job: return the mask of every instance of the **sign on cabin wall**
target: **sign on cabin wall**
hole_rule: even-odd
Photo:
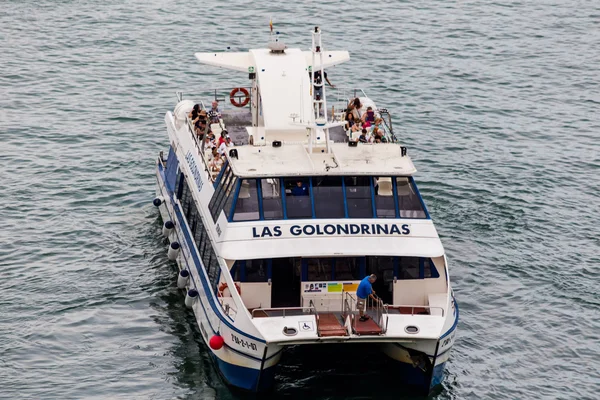
[[[354,292],[358,289],[359,282],[302,282],[303,293],[331,293]]]
[[[395,236],[403,236],[410,235],[411,231],[409,224],[378,223],[364,224],[346,223],[344,224],[315,224],[280,226],[256,226],[251,228],[252,238],[294,237],[303,236],[348,236],[356,235]]]

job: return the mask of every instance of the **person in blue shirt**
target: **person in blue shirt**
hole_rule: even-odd
[[[294,196],[306,196],[310,193],[308,193],[308,188],[304,185],[302,181],[296,181],[296,186],[291,189],[291,194]]]
[[[372,288],[372,284],[376,281],[377,278],[375,274],[372,274],[362,279],[357,289],[356,296],[357,294],[357,308],[359,311],[360,317],[360,321],[364,322],[370,318],[364,312],[368,296],[369,297],[376,301],[381,301],[375,296],[375,292]]]

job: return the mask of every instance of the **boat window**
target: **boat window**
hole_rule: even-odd
[[[286,201],[286,208],[287,218],[289,219],[312,218],[312,208],[310,192],[310,182],[308,178],[297,179],[295,178],[286,178],[284,182]]]
[[[439,273],[436,268],[433,262],[430,258],[424,258],[426,259],[422,259],[422,272],[423,278],[439,278]]]
[[[306,281],[361,280],[365,276],[361,276],[360,267],[360,257],[324,257],[322,258],[310,258],[306,259],[306,268],[305,279]]]
[[[399,210],[401,218],[426,218],[426,214],[419,198],[411,182],[408,177],[396,177],[396,184]]]
[[[223,208],[229,221],[245,221],[290,219],[327,218],[337,219],[342,218],[407,218],[422,219],[429,218],[428,214],[417,188],[412,178],[399,176],[389,177],[349,176],[345,177],[332,176],[276,178],[240,179],[233,175],[231,168],[227,168],[219,180],[209,204],[211,214],[215,222]],[[187,211],[187,200],[182,196],[183,212]],[[230,216],[232,205],[235,213]]]
[[[381,280],[384,284],[388,284],[393,281],[395,264],[397,261],[397,257],[389,256],[372,256],[368,258],[368,273],[374,273],[378,276],[378,280]]]
[[[378,218],[396,218],[395,206],[395,202],[393,190],[392,177],[380,177],[375,179],[374,185],[376,210]]]
[[[312,258],[307,260],[307,273],[308,281],[328,281],[332,279],[331,271],[332,269],[332,258]]]
[[[342,181],[341,177],[333,177],[325,176],[323,177],[314,177],[312,180],[312,186],[314,202],[315,216],[317,218],[342,218],[345,216],[344,205],[344,194],[342,190]]]
[[[238,178],[234,176],[231,177],[231,182],[229,182],[227,192],[225,204],[223,209],[228,219],[230,219],[231,209],[233,201],[235,197],[236,187],[237,189]]]
[[[283,219],[283,210],[281,194],[280,180],[277,178],[270,178],[266,179],[262,179],[261,182],[262,199],[264,220]]]
[[[194,202],[191,192],[188,185],[187,181],[184,180],[182,190],[180,191],[180,195],[179,199],[181,206],[181,210],[184,216],[188,217],[192,206]]]
[[[350,218],[373,218],[373,214],[371,190],[371,177],[345,177],[344,180],[346,193],[348,216]]]
[[[230,192],[234,176],[229,164],[226,164],[225,171],[221,174],[217,185],[214,193],[209,203],[209,209],[214,222],[217,220],[219,215],[225,204],[227,197]]]
[[[365,277],[360,275],[360,263],[359,258],[355,257],[334,257],[335,262],[334,269],[334,274],[335,280],[360,280]]]
[[[220,278],[220,266],[214,250],[202,219],[191,193],[188,183],[184,178],[184,174],[181,174],[179,185],[178,196],[181,206],[182,213],[186,218],[186,222],[197,248],[199,258],[207,273],[209,280],[211,289],[216,293],[218,282]],[[195,251],[191,245],[189,251]]]
[[[266,282],[267,280],[268,260],[246,260],[245,265],[245,282]]]
[[[419,261],[419,257],[398,257],[399,270],[399,274],[398,279],[419,279],[420,274],[419,270],[420,268]]]
[[[244,221],[259,220],[259,207],[257,185],[256,179],[246,179],[242,180],[237,198],[233,217],[233,221]]]

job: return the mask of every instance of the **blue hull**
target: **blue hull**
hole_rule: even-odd
[[[262,392],[267,391],[273,387],[275,375],[275,367],[266,368],[261,373],[259,370],[235,365],[226,362],[220,359],[211,353],[216,364],[220,372],[227,384],[245,390],[255,392]]]
[[[432,376],[429,371],[424,371],[418,367],[414,367],[410,364],[397,361],[398,369],[398,378],[401,383],[406,386],[411,387],[423,393],[428,394],[437,388],[443,381],[445,369],[445,362],[434,367]]]

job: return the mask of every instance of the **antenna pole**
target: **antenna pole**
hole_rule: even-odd
[[[326,148],[327,153],[330,153],[329,133],[327,113],[327,106],[324,80],[325,81],[322,45],[321,36],[321,31],[319,27],[315,27],[312,36],[312,57],[311,80],[311,93],[313,100],[313,109],[314,121],[317,126],[321,126],[324,132]],[[319,57],[319,74],[320,78],[318,83],[314,83],[315,66],[316,57]],[[315,134],[316,128],[311,131],[311,142],[313,141],[313,137]],[[313,86],[319,89],[313,92]],[[323,118],[321,118],[321,109],[323,113]],[[318,91],[321,96],[316,96]]]

